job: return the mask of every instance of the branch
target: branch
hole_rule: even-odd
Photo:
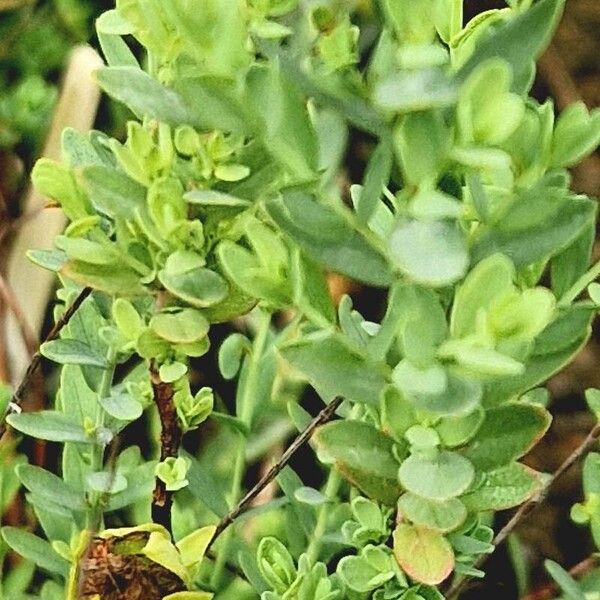
[[[178,419],[176,408],[173,400],[174,388],[172,384],[161,381],[156,363],[152,361],[150,365],[150,377],[153,390],[154,401],[159,413],[161,424],[161,448],[160,461],[162,462],[169,458],[177,457],[183,434]],[[152,521],[162,525],[171,533],[171,510],[173,502],[173,492],[167,491],[165,483],[156,476],[152,502]]]
[[[549,490],[556,481],[578,461],[585,454],[590,451],[597,442],[600,437],[600,422],[594,426],[594,427],[579,446],[571,453],[546,482],[540,491],[535,497],[521,505],[512,517],[496,535],[492,542],[495,547],[502,543],[528,515],[536,509],[546,498]],[[468,586],[470,580],[465,575],[456,579],[455,583],[451,587],[447,593],[448,600],[458,597]],[[480,556],[482,557],[474,564],[477,569],[486,561],[490,554]]]
[[[310,439],[317,428],[331,419],[343,401],[343,398],[337,397],[316,416],[305,429],[291,444],[281,457],[257,483],[240,501],[228,514],[224,516],[218,524],[214,534],[208,546],[209,550],[218,537],[243,513],[250,508],[255,497],[259,495],[264,488],[276,477],[289,462],[296,452]]]
[[[530,593],[525,596],[522,600],[549,600],[560,593],[560,587],[554,582]],[[599,559],[597,556],[590,556],[574,566],[569,570],[569,574],[574,578],[578,578],[583,576],[598,565]]]
[[[80,306],[91,293],[92,289],[86,286],[75,299],[56,323],[43,342],[51,341],[57,339],[61,331],[68,323]],[[23,401],[25,392],[41,361],[42,356],[38,348],[33,356],[30,363],[20,384],[12,397],[11,402],[11,407],[20,407]],[[0,439],[2,438],[7,428],[4,418],[0,424]]]

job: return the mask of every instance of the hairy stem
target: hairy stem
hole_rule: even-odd
[[[169,458],[177,457],[183,434],[179,422],[174,400],[174,388],[172,384],[161,381],[156,363],[152,361],[150,365],[150,376],[154,399],[159,414],[161,425],[161,446],[160,461],[162,462]],[[162,525],[171,533],[171,510],[173,502],[173,493],[166,489],[166,485],[160,478],[156,477],[152,501],[152,521]]]

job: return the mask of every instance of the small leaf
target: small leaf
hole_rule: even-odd
[[[107,94],[126,105],[139,117],[150,117],[169,124],[178,125],[185,123],[193,124],[194,120],[184,102],[176,92],[163,86],[149,75],[137,67],[105,67],[96,72],[97,81],[100,86]]]
[[[283,346],[280,350],[283,357],[296,369],[303,373],[319,393],[327,400],[340,395],[351,401],[372,404],[378,403],[380,395],[386,383],[385,371],[383,367],[370,361],[346,343],[343,337],[329,334],[317,334],[304,337],[301,341]]]
[[[64,415],[55,411],[41,411],[36,413],[30,413],[12,414],[7,417],[7,422],[15,429],[32,437],[57,442],[70,442],[91,443],[93,440],[89,438],[83,427]]]
[[[484,474],[483,483],[473,491],[460,498],[470,512],[477,512],[493,510],[495,511],[508,509],[522,504],[535,495],[542,485],[542,479],[540,474],[519,463],[512,463]]]
[[[298,502],[315,506],[322,505],[330,501],[320,491],[314,488],[305,486],[298,489],[294,492],[294,496]]]
[[[32,465],[21,465],[16,470],[17,475],[22,484],[31,492],[37,496],[44,499],[58,504],[74,511],[82,511],[86,509],[86,503],[83,494],[79,491],[66,484],[61,478],[46,470]]]
[[[434,287],[441,287],[452,283],[462,277],[467,270],[469,259],[464,235],[455,224],[444,221],[430,221],[402,220],[397,225],[390,238],[390,253],[393,261],[399,269],[415,282]]]
[[[175,382],[183,377],[187,373],[188,369],[187,365],[180,362],[172,362],[174,363],[165,364],[161,365],[159,369],[159,374],[161,381],[167,383],[171,383]]]
[[[429,585],[438,585],[448,577],[453,570],[455,561],[454,554],[451,546],[441,533],[423,527],[404,524],[399,524],[394,533],[394,555],[401,568],[415,581]]]
[[[169,291],[176,296],[184,300],[193,306],[200,308],[212,306],[218,303],[226,297],[228,291],[228,287],[224,279],[215,272],[205,268],[200,267],[182,272],[174,272],[170,271],[166,268],[160,271],[158,275],[160,281],[165,287]]]
[[[374,94],[374,101],[380,108],[391,111],[404,113],[416,111],[420,111],[452,105],[456,100],[456,90],[452,82],[448,80],[442,71],[430,69],[431,70],[406,71],[391,74],[376,86]]]
[[[337,470],[349,481],[361,490],[369,497],[389,505],[394,504],[401,493],[397,478],[398,463],[393,452],[394,443],[392,439],[372,426],[358,421],[337,421],[320,427],[316,432],[314,438],[318,450],[323,459],[333,462]]]
[[[357,208],[358,217],[367,223],[376,210],[377,206],[380,202],[384,187],[388,184],[391,172],[392,164],[392,152],[389,144],[381,141],[370,158],[367,169]]]
[[[66,577],[69,571],[69,563],[56,553],[48,542],[30,533],[15,527],[4,527],[2,530],[2,535],[7,544],[16,552],[25,558],[47,571]]]
[[[123,491],[127,488],[128,484],[127,479],[121,474],[102,471],[91,473],[87,476],[87,483],[90,489],[96,492],[113,495]]]
[[[218,358],[219,368],[224,378],[229,380],[234,378],[239,371],[244,351],[249,348],[249,340],[243,335],[239,333],[234,333],[226,338],[219,349]]]
[[[137,419],[143,414],[143,407],[140,402],[127,393],[114,393],[107,397],[100,400],[100,403],[105,411],[111,416],[122,421],[132,421]]]
[[[391,271],[386,259],[365,233],[356,226],[350,215],[343,211],[338,212],[331,207],[317,202],[307,195],[298,193],[287,193],[283,198],[268,202],[267,207],[270,215],[279,227],[305,250],[308,255],[318,262],[348,276],[372,285],[380,287],[389,285],[391,278]]]
[[[462,502],[455,498],[439,502],[425,499],[410,493],[402,494],[398,504],[398,507],[403,516],[414,524],[419,525],[444,533],[452,531],[458,528],[465,520],[467,516],[467,510]]]
[[[571,576],[568,572],[555,562],[547,559],[544,563],[546,569],[565,595],[568,600],[586,600],[587,596],[576,581]]]
[[[487,410],[485,418],[481,426],[466,448],[463,453],[478,469],[489,470],[505,465],[527,453],[545,433],[550,425],[551,416],[543,407],[523,404],[510,403],[499,407]]]
[[[405,489],[420,497],[436,501],[444,501],[459,496],[466,491],[474,479],[475,471],[471,462],[455,452],[441,451],[435,457],[431,458],[414,454],[403,461],[398,474],[400,482]]]
[[[43,343],[40,348],[40,352],[47,358],[59,364],[65,364],[88,365],[103,368],[107,368],[108,364],[105,358],[89,345],[79,340],[73,339],[59,339]]]

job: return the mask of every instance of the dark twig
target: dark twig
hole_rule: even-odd
[[[560,594],[560,589],[557,584],[553,582],[526,595],[522,600],[549,600],[559,594]],[[569,570],[569,574],[574,578],[578,578],[582,577],[599,564],[599,558],[596,556],[591,556],[578,563]]]
[[[546,498],[549,490],[556,481],[578,461],[583,456],[592,449],[600,437],[600,423],[598,423],[589,433],[583,441],[565,460],[545,483],[540,491],[535,497],[521,505],[520,507],[506,524],[497,534],[492,542],[495,548],[501,544],[529,514],[537,508]],[[458,578],[446,594],[448,600],[456,598],[468,587],[469,581],[468,577],[463,576]],[[490,554],[483,555],[476,563],[475,567],[479,567],[486,561]]]
[[[57,322],[46,337],[44,342],[51,341],[57,339],[61,331],[68,323],[80,306],[91,293],[93,289],[86,287],[79,294]],[[12,397],[11,402],[11,406],[15,407],[20,407],[23,401],[23,395],[29,384],[40,363],[42,356],[39,350],[34,354],[22,380]],[[7,428],[5,420],[0,423],[0,438],[2,438]]]
[[[150,375],[154,398],[159,413],[161,424],[161,451],[160,458],[161,462],[169,458],[177,457],[183,433],[179,424],[176,408],[173,400],[174,388],[172,384],[161,381],[156,363],[152,361],[150,365]],[[162,525],[171,533],[171,511],[173,500],[173,493],[166,489],[166,485],[160,478],[156,477],[155,486],[152,502],[152,518],[154,522]]]
[[[218,524],[214,534],[208,546],[209,549],[221,534],[243,513],[250,508],[255,497],[274,479],[289,462],[295,453],[299,450],[301,446],[311,438],[317,427],[325,423],[330,420],[343,401],[343,397],[336,398],[318,414],[291,444],[281,457],[257,483],[240,501],[231,511],[224,516]]]

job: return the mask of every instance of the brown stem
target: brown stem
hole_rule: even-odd
[[[524,600],[549,600],[560,593],[560,589],[556,583],[551,583],[528,594],[521,599]],[[599,559],[594,555],[583,560],[574,566],[569,570],[569,574],[574,578],[578,578],[583,576],[598,565]]]
[[[259,495],[264,488],[269,485],[288,463],[301,446],[311,438],[317,427],[325,423],[330,420],[343,401],[343,397],[336,398],[315,417],[306,428],[291,444],[281,457],[257,483],[240,501],[234,508],[221,519],[207,548],[210,549],[218,537],[243,513],[250,508],[255,497]]]
[[[150,375],[154,398],[159,413],[161,424],[161,451],[160,458],[161,462],[169,458],[177,457],[183,433],[179,424],[176,408],[173,400],[174,388],[172,384],[161,381],[156,363],[152,361],[150,365]],[[155,483],[152,502],[152,518],[154,522],[162,525],[171,532],[171,511],[173,500],[173,493],[167,490],[164,482],[157,477]]]
[[[600,421],[589,433],[579,446],[571,453],[546,482],[540,491],[535,497],[521,505],[512,517],[500,531],[496,535],[492,542],[495,548],[504,541],[524,519],[540,505],[545,499],[551,486],[583,456],[592,449],[600,437]],[[446,594],[448,600],[458,597],[468,586],[469,582],[469,577],[463,576],[458,578]],[[477,569],[486,561],[490,554],[480,556],[482,557],[474,564]]]
[[[44,342],[52,341],[58,337],[61,331],[67,324],[84,301],[92,292],[92,288],[86,287],[79,294],[57,322],[46,337]],[[42,356],[38,349],[33,356],[22,380],[12,397],[11,404],[14,406],[20,407],[23,401],[23,395],[29,384],[41,361]],[[6,420],[0,421],[0,439],[2,438],[7,429]]]

